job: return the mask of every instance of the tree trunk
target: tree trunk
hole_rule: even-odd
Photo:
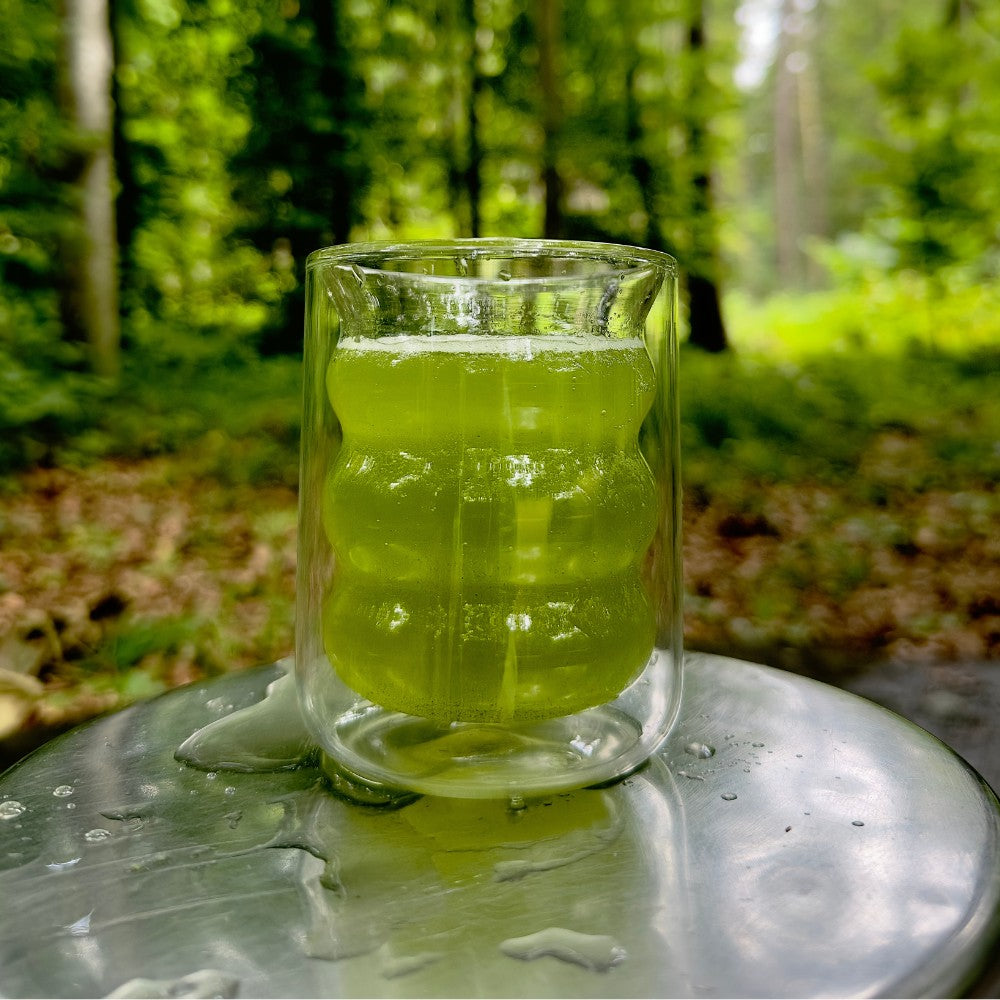
[[[807,195],[806,208],[807,231],[810,237],[822,240],[827,237],[829,228],[828,215],[828,187],[819,84],[814,62],[810,60],[797,77],[798,101],[797,109],[800,128],[800,139],[802,155],[803,188]],[[823,275],[821,266],[811,255],[805,260],[808,285],[815,287],[821,283]]]
[[[556,238],[562,235],[562,182],[557,163],[558,135],[561,123],[561,107],[559,93],[558,44],[561,12],[559,0],[537,0],[537,34],[539,50],[539,80],[541,99],[541,120],[543,137],[542,156],[542,179],[544,191],[544,212],[543,233],[546,238]]]
[[[688,83],[686,127],[688,156],[692,166],[691,238],[688,265],[689,322],[690,326],[689,343],[710,352],[722,352],[728,345],[722,313],[719,286],[720,263],[715,220],[711,162],[706,133],[708,79],[705,65],[706,55],[703,0],[688,0],[687,43],[690,72]]]
[[[657,222],[654,192],[654,168],[644,149],[644,131],[640,120],[639,107],[635,84],[639,67],[637,43],[633,33],[629,39],[632,57],[626,69],[625,80],[626,143],[630,172],[639,190],[645,217],[644,245],[650,249],[665,250]]]
[[[113,68],[112,43],[107,0],[63,0],[62,17],[64,54],[62,88],[64,111],[77,132],[80,147],[79,168],[74,182],[79,216],[76,234],[64,246],[65,282],[62,310],[67,336],[88,343],[92,370],[110,379],[117,376],[120,365],[120,327],[114,199],[112,106],[111,85]]]
[[[132,283],[134,267],[132,251],[133,238],[141,222],[141,193],[136,179],[132,149],[124,130],[123,97],[116,73],[112,73],[113,139],[113,159],[118,191],[115,201],[115,212],[119,283],[122,289],[128,289]],[[120,67],[124,60],[122,40],[122,28],[128,18],[135,16],[133,4],[116,0],[111,17],[113,67]],[[128,304],[124,302],[124,312],[128,311]]]
[[[329,226],[329,240],[320,241],[341,244],[348,242],[355,213],[356,190],[353,177],[347,163],[347,134],[350,116],[350,107],[347,98],[348,83],[344,69],[346,57],[340,24],[340,4],[325,0],[318,0],[303,5],[315,25],[321,60],[319,76],[320,89],[327,102],[336,126],[327,136],[320,153],[327,168],[324,195],[326,220]]]
[[[785,27],[793,10],[792,0],[784,0],[781,10],[781,29],[775,63],[774,122],[774,210],[776,245],[776,260],[778,279],[782,287],[791,288],[800,285],[800,258],[801,214],[799,209],[797,127],[796,86],[794,76],[786,65],[791,49],[791,41]]]
[[[483,153],[479,125],[479,102],[487,82],[481,70],[481,43],[474,0],[457,0],[457,5],[446,4],[445,36],[458,39],[453,62],[452,85],[447,114],[451,134],[447,152],[449,188],[453,195],[459,229],[472,238],[481,236],[481,201]],[[464,201],[466,210],[464,220],[458,208]],[[457,30],[454,15],[457,7]]]

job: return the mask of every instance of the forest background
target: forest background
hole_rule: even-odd
[[[674,253],[683,271],[681,396],[685,499],[685,642],[835,679],[877,659],[906,664],[995,661],[1000,652],[1000,541],[997,530],[1000,435],[1000,5],[985,0],[188,0],[8,0],[0,8],[0,745],[0,764],[70,724],[176,685],[286,655],[292,645],[304,257],[314,248],[351,240],[488,235],[551,236],[642,244]]]

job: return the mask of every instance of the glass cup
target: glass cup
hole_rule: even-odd
[[[302,711],[330,771],[368,788],[465,797],[528,797],[608,781],[633,771],[661,744],[676,717],[681,687],[681,595],[674,260],[663,253],[604,243],[481,239],[347,245],[317,251],[308,258],[297,594],[296,673]]]

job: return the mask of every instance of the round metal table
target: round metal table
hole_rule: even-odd
[[[283,767],[301,755],[301,732],[287,711],[268,726],[264,691],[283,671],[276,665],[189,687],[67,733],[0,777],[0,995],[9,997],[196,996],[282,997],[385,996],[932,996],[968,990],[993,954],[1000,927],[1000,810],[995,796],[970,767],[925,731],[863,699],[782,671],[714,656],[688,656],[681,721],[646,768],[618,784],[525,802],[451,801],[424,797],[392,808],[357,805],[331,793],[320,772],[309,765],[268,773],[198,770],[174,759],[179,743],[213,719],[247,720],[265,749],[262,766]]]

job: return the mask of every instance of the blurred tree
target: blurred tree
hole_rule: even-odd
[[[112,100],[115,111],[112,120],[113,137],[112,146],[115,173],[118,187],[115,208],[116,236],[120,285],[126,289],[131,287],[134,278],[133,269],[132,241],[141,224],[141,191],[135,176],[135,152],[125,133],[124,101],[120,73],[116,71],[112,77]],[[117,67],[127,59],[124,40],[128,33],[126,25],[137,18],[136,0],[115,0],[110,11],[113,63]]]
[[[460,233],[473,237],[481,236],[481,212],[483,152],[480,135],[479,106],[487,81],[481,67],[484,33],[480,31],[475,0],[455,0],[445,4],[442,30],[452,47],[453,61],[451,68],[454,84],[446,118],[451,132],[449,147],[450,159],[448,177],[453,196],[453,210],[457,218],[457,228]]]
[[[353,66],[349,29],[340,4],[325,0],[290,0],[279,5],[261,4],[259,28],[249,40],[249,61],[240,74],[229,79],[232,89],[245,106],[251,125],[245,141],[230,161],[236,202],[243,212],[237,231],[269,259],[284,291],[262,333],[260,347],[264,353],[297,351],[301,348],[305,259],[312,250],[348,241],[361,216],[361,197],[367,172],[361,137],[365,125],[361,81]]]
[[[828,147],[817,63],[817,44],[821,11],[814,0],[783,0],[779,12],[779,26],[773,70],[773,156],[774,218],[777,277],[783,287],[817,286],[823,278],[815,255],[808,253],[810,244],[829,237],[828,211],[829,189],[827,174]]]
[[[63,271],[62,318],[66,336],[87,342],[92,367],[99,375],[113,379],[118,375],[120,331],[118,300],[117,250],[114,210],[114,185],[111,86],[113,67],[113,53],[107,0],[63,0],[61,12],[63,46],[61,96],[65,117],[76,131],[73,176],[73,206],[78,214],[77,225],[65,231],[62,249]]]
[[[790,69],[794,39],[791,30],[795,0],[782,0],[779,16],[779,33],[774,69],[773,129],[774,143],[773,167],[774,173],[774,220],[776,239],[777,277],[783,287],[796,287],[800,281],[800,261],[802,233],[799,167],[799,149],[796,144],[795,76]]]
[[[718,79],[727,72],[731,56],[726,44],[709,47],[706,41],[707,12],[700,0],[658,0],[641,6],[593,0],[566,21],[564,32],[567,72],[560,96],[563,108],[562,169],[566,193],[565,232],[572,237],[636,243],[675,254],[685,273],[691,343],[709,350],[724,350],[726,338],[719,299],[721,272],[714,187],[720,144],[712,129],[729,99]],[[717,5],[714,14],[721,20],[723,8]]]
[[[79,134],[60,112],[58,58],[62,40],[61,21],[53,0],[8,0],[0,5],[0,468],[51,459],[54,446],[94,415],[108,383],[98,384],[91,375],[86,342],[65,338],[61,319],[62,249],[78,232],[79,216],[72,194],[80,163]]]
[[[686,0],[685,17],[688,68],[683,105],[691,194],[689,212],[690,242],[686,258],[689,307],[689,343],[710,352],[719,352],[728,348],[720,301],[720,263],[714,203],[712,171],[715,166],[713,152],[709,147],[708,131],[718,100],[713,91],[707,67],[704,0]]]
[[[996,167],[1000,149],[1000,101],[995,83],[1000,77],[1000,12],[995,3],[981,4],[974,0],[942,0],[936,18],[903,23],[893,42],[891,55],[874,75],[883,108],[883,127],[874,147],[880,161],[877,175],[880,205],[873,218],[876,230],[896,252],[896,266],[932,275],[952,265],[985,266],[996,274],[1000,247],[1000,187]]]
[[[562,193],[563,185],[558,162],[559,134],[561,119],[559,56],[559,43],[561,31],[561,0],[536,0],[535,14],[538,45],[538,82],[541,107],[540,118],[542,137],[541,166],[541,179],[544,192],[544,208],[542,232],[545,238],[557,238],[562,235]]]
[[[128,230],[124,335],[134,361],[144,364],[214,364],[229,358],[247,356],[289,284],[282,266],[239,237],[244,213],[233,197],[234,181],[229,162],[246,141],[251,119],[230,82],[241,77],[252,56],[248,40],[259,27],[260,17],[252,6],[234,5],[227,0],[131,0],[123,3],[116,25],[118,107],[121,141],[128,148],[124,216],[134,228]]]

